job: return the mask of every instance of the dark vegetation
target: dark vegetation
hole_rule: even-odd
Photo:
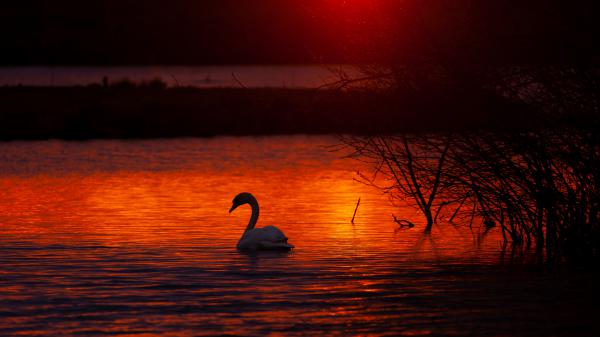
[[[446,130],[450,128],[464,129],[484,124],[509,127],[504,118],[495,121],[488,116],[467,111],[461,115],[448,114],[442,105],[426,115],[411,107],[419,104],[414,97],[361,90],[303,89],[263,89],[225,88],[203,89],[188,87],[167,87],[160,79],[145,83],[136,84],[129,81],[119,81],[106,86],[98,85],[74,87],[0,87],[0,99],[2,106],[0,113],[0,140],[33,139],[151,138],[162,137],[204,137],[218,135],[316,134],[336,133],[369,134],[382,134],[396,132],[400,130]],[[404,106],[404,113],[397,113],[396,104]]]
[[[471,3],[441,1],[405,2],[405,9],[392,15],[412,23],[411,30],[399,33],[392,45],[411,43],[419,47],[406,53],[393,48],[386,61],[364,69],[364,78],[360,80],[347,78],[342,74],[338,86],[370,88],[375,91],[410,93],[423,98],[422,111],[429,112],[430,104],[445,105],[447,111],[473,111],[510,120],[511,127],[477,127],[469,130],[451,129],[444,132],[402,132],[392,135],[342,138],[356,156],[373,164],[374,174],[361,173],[361,180],[380,188],[394,198],[411,203],[423,213],[426,233],[436,224],[464,223],[487,230],[498,226],[514,253],[533,250],[539,261],[551,263],[565,261],[587,265],[597,265],[600,260],[600,57],[593,41],[598,26],[590,20],[591,2],[578,2],[573,4],[531,1],[517,6],[509,1]],[[503,30],[482,29],[486,20],[505,22]],[[413,219],[396,219],[401,224],[412,224]],[[493,10],[510,15],[491,16]]]
[[[3,107],[0,113],[0,138],[4,140],[31,139],[152,138],[161,137],[205,137],[219,135],[265,135],[272,134],[345,132],[364,129],[357,119],[378,103],[373,95],[363,93],[355,95],[331,91],[319,92],[311,90],[277,89],[227,89],[165,88],[158,85],[140,86],[127,82],[122,82],[110,87],[93,86],[87,87],[10,87],[0,88],[0,97]]]

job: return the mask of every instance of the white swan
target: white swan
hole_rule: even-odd
[[[259,214],[259,207],[256,198],[250,193],[243,192],[237,195],[233,200],[229,213],[233,212],[238,207],[244,204],[249,204],[252,209],[251,217],[248,225],[244,233],[238,242],[237,247],[238,250],[248,251],[265,250],[289,250],[295,247],[287,242],[288,239],[281,230],[273,226],[268,226],[261,228],[254,228],[257,222]]]

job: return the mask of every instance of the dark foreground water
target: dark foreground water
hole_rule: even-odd
[[[119,335],[164,336],[238,335],[264,336],[313,335],[426,336],[598,336],[596,277],[583,271],[550,271],[510,264],[500,254],[500,234],[494,230],[483,240],[465,226],[436,227],[431,237],[422,236],[420,227],[398,232],[390,215],[419,219],[414,210],[393,208],[379,192],[352,180],[358,164],[328,151],[327,145],[336,144],[333,137],[298,137],[238,138],[190,140],[0,143],[0,335]],[[234,249],[251,212],[246,206],[229,215],[230,200],[240,191],[254,192],[261,205],[260,225],[278,225],[297,247],[292,253],[242,254]],[[358,197],[362,197],[354,226],[350,222]]]

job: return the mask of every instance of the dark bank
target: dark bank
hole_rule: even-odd
[[[409,93],[402,95],[361,90],[232,88],[207,89],[166,87],[161,81],[144,85],[126,83],[105,87],[99,85],[72,87],[0,87],[0,140],[53,139],[107,139],[194,137],[207,137],[219,135],[325,134],[385,134],[389,133],[452,130],[469,130],[477,128],[518,128],[535,121],[533,113],[523,115],[519,109],[510,103],[496,97],[481,101],[494,110],[455,110],[441,102]],[[509,122],[512,116],[520,116],[521,123],[516,126]]]

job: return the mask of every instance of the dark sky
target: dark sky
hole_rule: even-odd
[[[0,36],[2,41],[0,63],[8,64],[65,63],[69,64],[86,63],[106,64],[125,63],[131,64],[200,63],[310,63],[318,61],[335,61],[344,59],[345,50],[334,45],[341,45],[345,29],[343,23],[337,27],[332,22],[341,18],[337,16],[335,2],[319,0],[207,0],[130,0],[108,1],[81,0],[73,1],[58,0],[38,1],[23,1],[3,0],[0,5]]]
[[[94,64],[105,65],[128,64],[209,64],[370,62],[399,54],[412,54],[419,59],[423,49],[444,48],[447,57],[470,58],[474,60],[501,57],[517,64],[528,58],[538,60],[587,55],[597,51],[598,21],[596,0],[576,1],[470,0],[140,0],[97,1],[92,0],[1,0],[0,5],[0,65],[49,64]],[[426,29],[419,25],[426,21]]]

